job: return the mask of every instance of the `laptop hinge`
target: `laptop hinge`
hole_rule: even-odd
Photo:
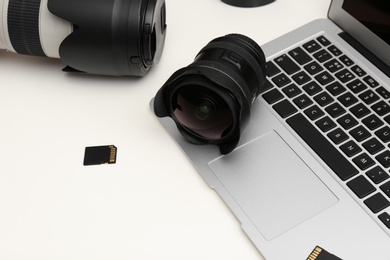
[[[347,33],[346,32],[342,32],[338,34],[340,35],[339,36],[347,42],[372,63],[380,70],[389,77],[390,77],[390,67],[388,66],[383,62],[379,59],[371,52]]]

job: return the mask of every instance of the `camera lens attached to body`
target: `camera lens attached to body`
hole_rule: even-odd
[[[166,12],[164,0],[0,0],[0,6],[4,9],[0,13],[0,48],[22,54],[59,58],[68,66],[63,70],[74,72],[82,72],[105,75],[118,75],[143,76],[150,70],[153,65],[159,62],[165,41],[166,29]]]
[[[154,112],[159,117],[171,117],[184,137],[191,142],[197,144],[214,144],[218,145],[222,154],[226,154],[232,151],[238,144],[241,133],[248,121],[250,113],[250,107],[260,93],[265,81],[265,58],[262,50],[254,41],[244,35],[236,34],[230,34],[215,39],[206,45],[198,54],[192,64],[175,72],[167,81],[157,93],[154,100]]]

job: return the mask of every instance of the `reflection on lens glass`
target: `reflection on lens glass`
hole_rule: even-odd
[[[234,120],[232,111],[226,101],[219,95],[213,91],[203,86],[195,85],[187,85],[180,88],[174,93],[172,101],[172,111],[174,116],[179,123],[186,128],[203,137],[209,139],[219,139],[227,135],[232,128]]]
[[[214,103],[210,100],[206,98],[202,98],[196,103],[195,107],[195,111],[194,112],[196,117],[201,120],[206,120],[211,117],[216,108],[215,107]]]

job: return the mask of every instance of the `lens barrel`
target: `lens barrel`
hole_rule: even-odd
[[[50,12],[74,24],[74,32],[65,39],[60,46],[60,57],[70,68],[94,74],[122,75],[143,76],[149,71],[153,64],[157,63],[160,59],[164,43],[166,30],[165,17],[165,1],[160,0],[49,0],[48,7]]]
[[[8,7],[8,27],[9,37],[13,47],[16,52],[20,54],[25,54],[39,56],[46,56],[41,45],[39,31],[39,17],[41,0],[9,0]]]
[[[154,112],[159,117],[171,117],[176,124],[181,134],[189,141],[196,144],[214,144],[218,145],[222,154],[230,153],[237,145],[242,131],[248,122],[250,115],[250,107],[260,93],[265,81],[265,59],[262,49],[252,39],[240,34],[230,34],[215,39],[208,43],[198,54],[192,64],[175,72],[167,81],[157,93],[154,100]]]
[[[53,57],[59,58],[68,66],[63,70],[73,72],[83,72],[92,74],[122,76],[144,76],[160,60],[164,45],[166,33],[166,13],[165,0],[8,0],[8,5],[4,4],[4,16],[0,16],[1,24],[0,35],[4,35],[4,39],[0,36],[0,47],[22,54]]]

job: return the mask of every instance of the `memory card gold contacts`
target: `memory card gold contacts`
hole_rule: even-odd
[[[342,259],[330,253],[322,248],[318,246],[316,246],[316,247],[312,252],[307,259],[308,260],[342,260]]]

